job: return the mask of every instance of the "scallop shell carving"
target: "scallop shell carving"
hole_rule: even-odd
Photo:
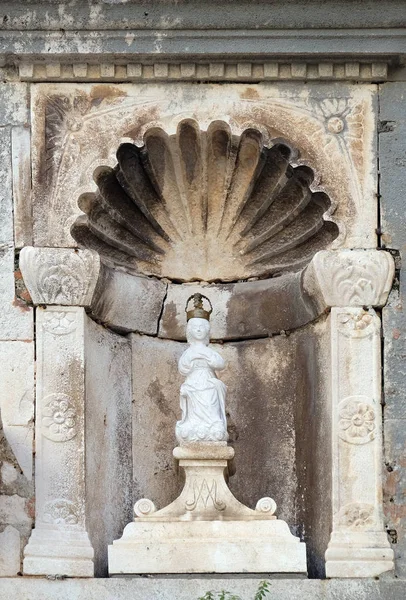
[[[117,153],[118,164],[115,168],[99,167],[94,175],[99,191],[80,196],[79,205],[85,215],[79,216],[72,228],[72,235],[81,246],[98,251],[104,261],[132,272],[168,278],[177,281],[232,281],[255,277],[268,277],[280,272],[298,270],[308,263],[316,252],[327,247],[338,234],[338,226],[322,217],[330,205],[328,195],[310,190],[313,174],[309,167],[290,165],[291,151],[287,145],[277,142],[269,147],[264,144],[262,134],[254,128],[247,129],[240,135],[233,134],[227,122],[215,121],[203,132],[195,121],[185,120],[179,123],[176,135],[169,135],[157,126],[146,131],[142,148],[130,143],[121,144]]]

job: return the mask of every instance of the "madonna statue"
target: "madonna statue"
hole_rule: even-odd
[[[225,363],[220,354],[208,347],[210,339],[210,325],[209,320],[212,309],[210,301],[199,293],[189,298],[186,306],[187,318],[187,325],[186,334],[189,347],[182,355],[178,363],[179,372],[187,378],[180,388],[180,405],[182,412],[182,419],[176,423],[176,436],[179,443],[215,441],[227,441],[228,437],[225,410],[226,385],[218,379],[215,372],[225,368]],[[210,303],[210,311],[203,309],[203,297]],[[187,307],[189,302],[193,298],[194,308],[188,312]]]

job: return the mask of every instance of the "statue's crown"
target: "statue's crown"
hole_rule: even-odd
[[[209,321],[212,310],[212,306],[210,300],[205,296],[199,293],[195,293],[188,298],[185,309],[187,316],[187,322],[192,318],[201,318],[205,319]],[[209,310],[204,309],[203,304],[203,299],[207,300],[210,306]],[[193,298],[193,309],[188,310],[188,304]]]

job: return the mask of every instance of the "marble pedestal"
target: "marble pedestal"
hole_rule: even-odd
[[[185,472],[186,478],[183,490],[178,498],[168,506],[157,512],[151,500],[143,499],[138,501],[134,508],[136,516],[134,521],[125,527],[123,537],[109,546],[109,575],[152,573],[296,573],[307,574],[305,544],[291,534],[287,524],[275,517],[276,503],[270,498],[262,498],[253,511],[239,502],[231,493],[225,480],[228,463],[234,456],[234,450],[224,442],[216,443],[197,443],[175,448],[174,455]]]

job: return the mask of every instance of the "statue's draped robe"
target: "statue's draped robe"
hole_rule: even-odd
[[[197,358],[196,354],[200,351],[192,345],[184,352],[179,361],[179,372],[187,379],[182,385],[180,391],[180,404],[182,412],[182,419],[177,424],[175,431],[179,442],[196,441],[226,441],[228,437],[225,410],[226,385],[216,377],[215,369],[222,370],[225,366],[223,358],[215,351],[206,347],[208,358]]]

